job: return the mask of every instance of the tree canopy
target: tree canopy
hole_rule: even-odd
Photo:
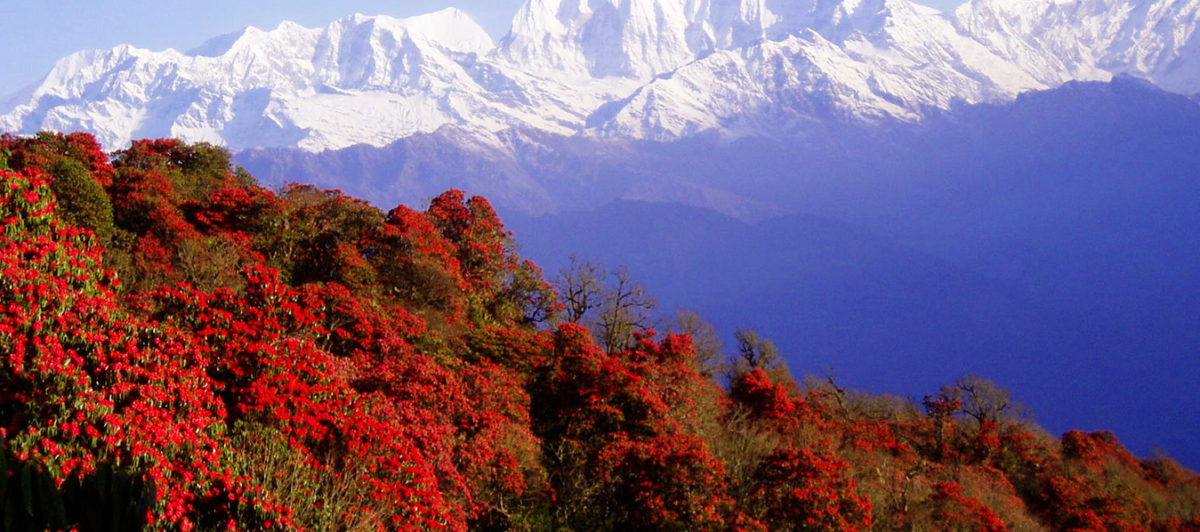
[[[261,187],[218,147],[167,139],[139,141],[109,157],[88,134],[0,137],[0,502],[4,529],[305,530],[416,529],[489,530],[1195,530],[1200,528],[1200,477],[1167,458],[1137,459],[1112,434],[1073,431],[1056,440],[1037,427],[1001,386],[973,375],[934,392],[922,404],[847,390],[830,378],[797,385],[771,341],[745,328],[727,354],[716,330],[695,313],[680,313],[667,334],[657,332],[654,300],[628,272],[578,260],[552,282],[516,253],[512,237],[485,199],[450,189],[421,210],[400,205],[386,212],[338,191],[293,184],[274,191]]]

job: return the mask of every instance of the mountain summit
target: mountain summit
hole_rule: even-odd
[[[316,30],[285,22],[270,32],[253,28],[210,40],[194,50],[153,52],[129,46],[76,53],[61,60],[31,91],[11,96],[0,110],[0,129],[24,134],[44,129],[92,131],[109,148],[123,145],[133,138],[172,136],[234,147],[296,147],[315,152],[363,143],[378,146],[449,125],[496,144],[494,133],[512,129],[671,141],[711,131],[728,138],[797,134],[816,121],[917,121],[931,109],[946,109],[955,103],[1004,102],[1025,91],[1051,88],[1071,80],[1103,80],[1126,73],[1179,93],[1200,92],[1200,0],[975,0],[947,14],[903,0],[529,0],[517,12],[510,33],[497,44],[464,12],[454,8],[407,19],[353,15]]]

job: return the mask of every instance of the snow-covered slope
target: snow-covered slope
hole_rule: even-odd
[[[740,27],[764,27],[756,31],[770,36],[737,48],[716,50],[640,88],[619,110],[594,115],[591,126],[602,134],[670,140],[713,129],[735,136],[802,130],[806,122],[839,119],[874,121],[884,119],[916,120],[929,108],[948,108],[956,99],[971,103],[1009,99],[1022,91],[1047,88],[1020,68],[959,33],[941,13],[903,0],[864,0],[856,5],[846,1],[833,8],[816,3],[800,14],[775,13],[771,18],[788,22],[788,15],[804,21],[800,24],[783,22]],[[710,36],[707,42],[721,41]]]
[[[1117,73],[1142,77],[1176,93],[1200,93],[1200,0],[975,0],[948,15],[904,0],[527,0],[514,18],[511,32],[497,44],[463,12],[453,9],[406,19],[354,15],[315,30],[285,22],[271,32],[253,28],[212,40],[189,52],[153,52],[128,46],[78,53],[61,60],[42,81],[0,106],[0,129],[22,133],[45,129],[91,131],[114,149],[138,137],[173,136],[234,147],[297,147],[311,151],[361,144],[381,146],[402,138],[451,126],[499,144],[494,133],[510,129],[533,129],[555,133],[671,140],[714,131],[725,137],[802,134],[813,121],[911,121],[954,104],[1012,100],[1020,92],[1054,87],[1070,80],[1104,80]]]
[[[563,132],[568,130],[517,94],[506,94],[501,81],[470,65],[494,47],[491,37],[462,11],[451,9],[407,19],[353,15],[321,29],[308,29],[286,22],[270,32],[250,27],[238,34],[218,37],[189,52],[153,52],[128,46],[78,53],[61,60],[23,102],[0,118],[0,129],[25,133],[42,129],[93,131],[107,147],[122,146],[132,138],[166,136],[225,144],[236,148],[252,146],[293,146],[313,150],[363,143],[377,145],[453,123],[483,131],[495,131],[519,125]]]
[[[511,64],[546,77],[567,77],[573,79],[621,77],[647,79],[657,74],[671,71],[695,57],[685,38],[688,20],[681,2],[669,0],[633,0],[611,1],[567,0],[528,0],[515,16],[512,29],[497,53]]]
[[[1068,79],[1106,79],[1113,74],[1129,74],[1147,79],[1167,90],[1188,94],[1200,91],[1200,2],[1188,0],[974,0],[954,11],[953,18],[956,26],[965,34],[983,43],[998,54],[1021,66],[1045,83],[1057,84]]]

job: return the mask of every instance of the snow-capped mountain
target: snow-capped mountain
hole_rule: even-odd
[[[1135,1],[1121,0],[1055,1],[1031,0],[975,0],[955,10],[952,17],[955,26],[964,34],[983,43],[992,51],[1027,70],[1045,84],[1058,84],[1067,79],[1104,78],[1112,74],[1129,74],[1147,79],[1169,91],[1190,94],[1200,90],[1200,2],[1184,0]]]
[[[25,133],[42,129],[93,131],[106,146],[121,146],[132,138],[171,136],[238,147],[257,146],[294,146],[312,150],[363,143],[379,145],[452,122],[486,132],[519,125],[566,132],[566,127],[546,118],[536,106],[513,98],[483,69],[467,70],[474,58],[495,48],[490,36],[463,12],[451,9],[407,19],[353,15],[321,29],[308,29],[286,22],[270,32],[250,27],[238,34],[218,37],[185,54],[171,49],[159,53],[122,45],[111,50],[81,52],[60,60],[27,99],[0,119],[0,129]]]
[[[787,11],[771,12],[769,3],[742,12],[757,14],[752,22],[732,25],[742,29],[745,45],[703,20],[693,27],[704,36],[701,43],[731,42],[732,47],[715,49],[640,88],[618,109],[607,116],[594,114],[591,126],[603,134],[672,140],[712,129],[738,136],[804,128],[804,122],[840,118],[871,121],[882,119],[917,120],[927,108],[948,108],[953,101],[977,102],[1010,99],[1021,91],[1047,88],[1023,70],[986,49],[983,45],[960,34],[940,12],[902,0],[867,0],[857,3],[814,2],[806,11],[788,3]]]
[[[931,109],[947,109],[953,104],[1006,101],[1025,91],[1050,88],[1071,80],[1105,80],[1115,74],[1131,74],[1182,94],[1200,92],[1200,0],[975,0],[948,14],[902,0],[527,0],[515,16],[511,32],[497,44],[468,16],[455,8],[408,19],[354,15],[314,30],[286,22],[270,32],[253,28],[214,39],[189,52],[149,51],[127,46],[68,55],[30,91],[12,96],[0,110],[0,129],[24,134],[43,129],[92,131],[109,147],[119,147],[134,138],[164,136],[219,143],[238,149],[260,146],[297,147],[312,151],[362,144],[379,146],[449,125],[486,139],[506,129],[534,129],[553,133],[672,140],[712,131],[724,137],[802,134],[813,121],[917,121]]]

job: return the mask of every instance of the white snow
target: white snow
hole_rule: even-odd
[[[296,147],[316,151],[364,143],[378,146],[448,126],[478,137],[482,145],[496,145],[496,133],[516,128],[549,132],[669,140],[714,131],[725,137],[787,135],[816,120],[919,120],[927,111],[961,102],[998,102],[1074,80],[1106,80],[1119,73],[1141,77],[1173,92],[1200,93],[1200,0],[973,0],[948,14],[903,0],[527,0],[516,14],[510,34],[497,44],[464,12],[453,8],[406,19],[355,14],[314,30],[286,21],[268,32],[254,27],[213,39],[188,52],[144,50],[127,45],[67,55],[40,82],[8,98],[0,109],[0,129],[25,134],[44,129],[92,131],[111,150],[135,138],[169,136],[219,143],[238,149],[259,146]]]

